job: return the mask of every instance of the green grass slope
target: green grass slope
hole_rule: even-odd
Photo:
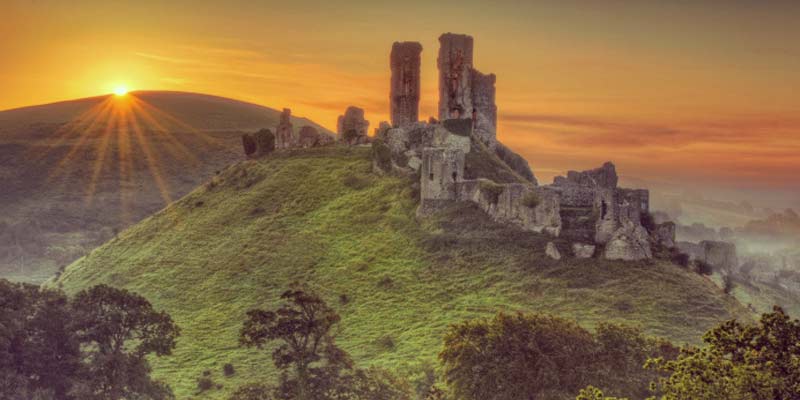
[[[447,325],[466,319],[490,315],[500,310],[558,313],[591,328],[600,321],[628,322],[677,341],[696,341],[707,328],[731,316],[747,317],[747,311],[706,279],[663,262],[623,263],[592,259],[554,262],[543,255],[548,238],[495,224],[470,205],[457,205],[434,220],[419,223],[415,218],[416,199],[408,179],[373,175],[370,171],[369,148],[328,148],[273,155],[264,160],[242,162],[229,167],[212,180],[169,207],[124,231],[117,237],[68,267],[55,283],[71,293],[94,284],[106,283],[134,290],[148,297],[157,308],[168,310],[183,330],[174,356],[154,361],[156,375],[170,383],[179,398],[222,398],[242,383],[276,377],[268,354],[238,347],[237,336],[246,311],[254,307],[276,307],[279,295],[293,282],[307,282],[342,314],[338,343],[362,366],[377,365],[401,372],[416,369],[421,363],[434,361]],[[196,379],[207,369],[223,388],[196,395]],[[222,365],[232,363],[238,372],[230,378],[223,377]]]

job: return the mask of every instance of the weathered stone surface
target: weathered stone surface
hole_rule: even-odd
[[[475,203],[495,221],[513,224],[524,230],[558,236],[561,229],[561,219],[559,215],[559,200],[556,192],[543,188],[522,184],[498,184],[485,179],[461,181],[457,187],[458,199]]]
[[[548,242],[545,249],[545,254],[549,257],[555,260],[559,260],[561,259],[561,255],[558,249],[553,242]]]
[[[496,92],[495,86],[496,78],[495,74],[484,74],[472,68],[472,91],[473,113],[472,117],[474,126],[474,130],[478,138],[491,147],[496,141],[497,111],[497,107],[495,102]]]
[[[655,230],[651,233],[654,243],[665,248],[674,248],[675,246],[676,224],[672,222],[664,222],[657,225]]]
[[[379,138],[384,139],[387,131],[393,127],[386,121],[381,121],[379,125],[375,130],[375,138]]]
[[[554,185],[562,186],[571,184],[589,187],[612,188],[616,188],[618,183],[618,178],[614,164],[610,162],[606,162],[602,167],[596,169],[578,172],[569,170],[566,177],[559,176],[554,179]]]
[[[395,42],[392,47],[390,58],[391,73],[390,108],[392,125],[397,127],[416,122],[419,118],[418,113],[420,94],[420,66],[421,62],[420,55],[423,47],[417,42]]]
[[[500,142],[495,142],[494,149],[495,154],[513,170],[525,179],[535,185],[539,184],[534,174],[529,165],[528,161],[521,156],[517,154]]]
[[[465,137],[470,137],[472,134],[472,121],[468,119],[448,119],[442,121],[443,127],[453,134]]]
[[[466,35],[447,33],[439,37],[440,47],[437,62],[439,73],[439,120],[459,118],[471,118],[473,109],[472,100],[472,79],[473,51],[473,38]]]
[[[280,116],[280,120],[275,133],[275,148],[280,149],[287,149],[293,147],[295,142],[293,128],[291,121],[291,110],[287,108],[284,108]]]
[[[360,144],[364,144],[369,142],[368,132],[369,126],[369,122],[364,117],[364,110],[357,107],[351,106],[346,109],[344,115],[339,116],[337,123],[337,130],[338,138],[347,144],[353,145]]]
[[[317,147],[327,145],[333,143],[334,139],[329,135],[324,133],[320,133],[317,129],[311,126],[303,126],[298,133],[297,145],[300,147],[305,148]]]
[[[594,254],[596,247],[595,245],[579,243],[572,243],[572,249],[573,253],[576,258],[591,258]]]
[[[448,200],[452,201],[457,199],[456,183],[462,179],[464,167],[464,153],[457,150],[450,150],[442,148],[425,148],[422,153],[421,190],[421,199],[423,202],[427,200]]]
[[[610,260],[619,260],[632,261],[652,258],[652,254],[649,241],[650,239],[646,230],[640,225],[627,224],[617,230],[611,239],[606,245],[604,257]]]
[[[676,243],[677,248],[683,253],[688,255],[690,258],[690,260],[705,260],[705,253],[703,247],[696,243],[685,241],[680,241]]]

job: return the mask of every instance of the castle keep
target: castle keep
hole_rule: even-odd
[[[417,215],[423,219],[457,202],[472,202],[495,221],[558,238],[561,249],[553,242],[548,243],[545,254],[559,260],[563,251],[580,258],[599,256],[609,259],[636,260],[652,258],[655,250],[675,247],[675,225],[671,223],[655,224],[649,213],[649,194],[648,190],[619,188],[616,166],[609,162],[598,168],[585,171],[570,171],[564,176],[556,177],[551,185],[539,185],[526,160],[498,141],[496,137],[497,117],[495,74],[483,74],[474,67],[472,36],[447,33],[440,36],[437,63],[439,74],[438,120],[431,117],[429,122],[419,122],[421,46],[418,42],[396,42],[392,45],[389,62],[391,72],[390,107],[391,123],[381,122],[373,138],[368,136],[369,124],[361,108],[349,106],[337,121],[337,140],[348,145],[364,145],[372,142],[373,168],[376,172],[408,175],[419,178],[420,200]],[[260,157],[274,150],[325,145],[334,142],[334,138],[306,125],[295,135],[290,109],[284,109],[274,133],[266,129],[242,137],[245,153],[250,157]]]
[[[645,227],[643,223],[649,216],[649,194],[648,190],[619,188],[615,165],[609,162],[597,169],[586,171],[569,171],[566,176],[554,178],[554,184],[539,186],[526,161],[496,140],[497,110],[495,99],[495,74],[486,75],[474,68],[472,36],[448,33],[441,36],[437,64],[439,71],[439,121],[432,120],[428,123],[418,121],[420,44],[411,42],[395,43],[392,48],[390,63],[392,74],[391,108],[392,124],[382,123],[378,129],[373,143],[374,167],[376,171],[418,175],[420,180],[420,203],[417,214],[422,218],[458,201],[474,203],[496,221],[515,225],[522,229],[541,233],[568,240],[573,256],[585,258],[597,255],[610,259],[637,260],[653,257],[654,247],[674,247],[674,226],[662,225]],[[546,254],[560,259],[559,250],[551,243]],[[497,181],[498,171],[502,173],[502,182]],[[487,173],[486,168],[495,169],[494,174]]]

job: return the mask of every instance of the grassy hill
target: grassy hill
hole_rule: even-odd
[[[41,283],[57,270],[113,236],[115,231],[122,229],[162,208],[171,200],[178,199],[209,178],[218,170],[242,158],[240,133],[266,127],[275,128],[279,119],[279,111],[257,105],[214,96],[175,92],[134,92],[123,97],[103,96],[4,111],[0,111],[0,244],[0,277]],[[303,118],[294,118],[295,129],[307,125],[319,126]]]
[[[405,374],[435,360],[447,324],[504,310],[538,311],[560,314],[590,328],[600,321],[627,322],[679,342],[696,341],[704,331],[721,320],[733,317],[749,318],[747,310],[705,278],[661,261],[626,263],[593,259],[552,261],[543,255],[548,238],[495,224],[470,205],[458,205],[429,221],[415,220],[416,196],[408,179],[373,175],[368,148],[326,148],[271,155],[263,160],[238,162],[172,205],[128,229],[68,267],[55,283],[70,293],[103,282],[144,294],[158,308],[168,310],[183,330],[174,356],[154,361],[156,375],[170,383],[180,400],[196,396],[196,380],[207,369],[222,387],[196,397],[219,399],[242,383],[276,377],[268,354],[237,347],[237,336],[246,311],[254,307],[275,307],[280,294],[293,282],[306,282],[343,315],[338,341],[361,365],[379,365]],[[231,378],[222,377],[223,364],[232,363],[237,371]]]

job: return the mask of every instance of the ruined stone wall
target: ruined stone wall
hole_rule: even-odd
[[[391,122],[393,126],[398,127],[417,122],[419,118],[418,114],[420,95],[420,70],[422,45],[417,42],[395,42],[392,47],[390,58],[391,74],[390,103]]]
[[[340,115],[337,121],[337,133],[338,139],[348,144],[359,144],[368,143],[368,137],[369,121],[366,120],[364,116],[364,110],[360,108],[352,106],[349,106],[343,115]]]
[[[447,33],[439,37],[440,47],[437,62],[439,73],[439,119],[443,120],[455,118],[472,118],[473,105],[472,100],[473,39],[467,35]]]
[[[422,154],[421,185],[421,200],[456,200],[457,196],[455,183],[463,179],[464,163],[464,153],[461,151],[442,148],[424,148]]]

